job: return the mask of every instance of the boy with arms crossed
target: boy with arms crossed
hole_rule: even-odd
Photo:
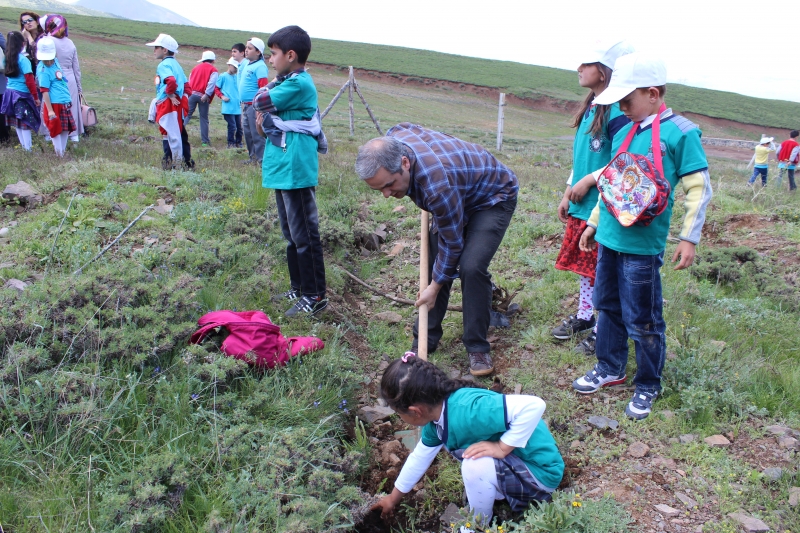
[[[660,274],[674,200],[674,189],[680,182],[685,192],[685,215],[679,243],[671,260],[680,261],[675,270],[685,269],[692,264],[712,193],[707,161],[700,140],[701,132],[696,125],[665,108],[666,68],[662,61],[638,52],[618,58],[609,87],[595,99],[595,104],[607,105],[619,102],[621,111],[634,123],[623,128],[613,140],[615,154],[632,128],[638,128],[627,152],[646,155],[652,162],[652,149],[661,149],[664,177],[670,183],[669,200],[666,208],[647,225],[624,226],[610,213],[602,199],[593,211],[580,242],[581,249],[589,251],[599,243],[594,302],[599,314],[596,353],[598,361],[594,368],[573,382],[573,389],[582,394],[592,394],[602,387],[625,383],[628,357],[628,337],[634,340],[637,366],[634,394],[625,411],[629,418],[645,419],[651,411],[653,402],[661,391],[661,377],[666,355],[665,328]],[[601,169],[584,178],[572,188],[571,199],[577,202],[595,182]],[[652,146],[652,124],[658,118],[660,126],[660,146]]]
[[[270,35],[268,43],[271,52],[270,63],[277,71],[277,78],[259,91],[253,99],[252,107],[258,114],[256,120],[261,130],[263,120],[264,127],[259,136],[265,146],[263,150],[263,187],[275,189],[278,213],[282,232],[287,242],[287,258],[291,285],[289,290],[274,297],[276,301],[295,302],[285,313],[288,317],[302,315],[313,316],[327,308],[325,273],[322,245],[319,234],[315,189],[318,183],[318,163],[317,152],[320,147],[321,131],[312,132],[312,128],[303,128],[302,124],[318,123],[317,90],[305,67],[311,48],[311,40],[307,33],[298,26],[287,26]],[[295,125],[274,134],[278,123]],[[264,130],[268,130],[269,141],[265,142]]]

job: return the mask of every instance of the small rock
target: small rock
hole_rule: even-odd
[[[506,313],[505,313],[507,317],[511,317],[521,312],[522,310],[521,306],[519,304],[515,303],[511,303],[507,308]]]
[[[697,506],[697,502],[688,496],[680,492],[676,492],[675,497],[684,504],[687,508],[692,509]]]
[[[647,455],[650,449],[650,448],[647,444],[640,442],[635,442],[629,446],[627,453],[632,457],[637,458],[641,458]]]
[[[386,367],[387,369],[389,365],[389,362],[383,360],[379,363],[378,370],[381,372],[385,371]]]
[[[11,278],[4,284],[4,288],[9,288],[16,289],[21,294],[29,285],[23,281],[17,279]]]
[[[407,209],[406,208],[405,206],[401,205],[394,207],[392,211],[392,212],[397,213],[405,213]]]
[[[389,461],[387,462],[393,466],[398,466],[403,461],[394,453],[390,453],[388,456]]]
[[[574,440],[570,445],[570,449],[579,449],[583,448],[584,444],[579,440]]]
[[[455,370],[450,370],[448,373],[448,378],[451,379],[459,379],[461,376],[461,372],[458,370],[453,369]]]
[[[453,503],[450,503],[440,517],[440,521],[447,526],[449,526],[449,524],[461,521],[464,517],[460,513],[458,506]]]
[[[402,321],[402,316],[396,312],[388,311],[375,314],[374,317],[388,324],[396,324]]]
[[[175,206],[166,204],[165,200],[161,199],[157,199],[157,204],[153,210],[160,214],[165,215],[171,212]]]
[[[29,206],[33,206],[42,203],[44,197],[30,185],[23,181],[19,181],[15,184],[10,184],[6,186],[2,193],[2,198],[9,201],[15,201],[22,205]]]
[[[764,430],[774,435],[784,435],[791,431],[788,427],[777,425],[771,425],[764,428]]]
[[[10,231],[11,230],[7,227],[2,227],[4,228],[0,228],[0,237],[5,237],[9,235]]]
[[[593,489],[588,491],[583,494],[584,497],[592,497],[596,495],[601,495],[603,494],[603,490],[601,487],[597,487]]]
[[[392,248],[388,255],[388,256],[393,257],[398,255],[405,249],[406,245],[405,243],[396,243]]]
[[[653,507],[666,517],[671,518],[679,516],[682,513],[677,509],[673,508],[668,505],[664,504],[658,504]]]
[[[461,380],[465,381],[476,382],[476,381],[475,377],[470,374],[464,376],[462,376]]]
[[[767,481],[774,482],[778,481],[782,476],[783,472],[782,468],[776,467],[768,467],[763,470],[762,473],[765,477]]]
[[[584,424],[581,424],[577,423],[573,425],[573,429],[574,433],[578,436],[583,436],[591,431],[591,427]]]
[[[778,439],[778,443],[781,448],[788,449],[798,449],[798,439],[790,436],[785,436]]]
[[[746,532],[751,533],[765,533],[771,530],[762,520],[747,515],[742,512],[738,512],[736,513],[729,513],[728,517],[740,523]]]
[[[696,437],[696,435],[692,434],[685,434],[678,437],[681,444],[688,444],[695,441]]]
[[[675,415],[673,411],[669,410],[664,410],[659,413],[665,420],[669,420],[674,418]]]
[[[704,442],[712,447],[728,447],[731,443],[725,436],[721,435],[715,435],[704,438]]]
[[[524,347],[526,350],[531,351],[535,351],[536,348],[535,345],[531,344],[525,344]]]
[[[788,502],[790,506],[795,507],[800,503],[800,487],[789,487],[789,497]]]
[[[126,211],[130,209],[129,205],[123,202],[119,202],[121,203],[116,203],[112,206],[112,210],[116,211],[117,212],[122,212]]]
[[[604,429],[609,428],[613,430],[617,429],[619,425],[618,421],[609,418],[604,416],[599,416],[595,415],[588,418],[588,423],[593,426],[599,429]]]
[[[384,420],[390,417],[394,412],[391,408],[387,407],[372,406],[367,406],[358,410],[358,416],[370,424]]]
[[[674,459],[658,456],[653,458],[651,462],[651,466],[657,467],[658,466],[662,466],[668,469],[673,470],[677,469],[677,465]]]

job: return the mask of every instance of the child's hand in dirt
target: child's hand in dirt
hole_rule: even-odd
[[[590,174],[589,174],[573,185],[570,192],[569,200],[575,203],[579,203],[591,188],[596,185],[594,177]]]
[[[499,459],[505,458],[515,448],[500,441],[482,441],[471,445],[464,451],[463,456],[464,460],[473,459],[477,459],[483,457],[491,457]]]
[[[580,238],[579,245],[579,249],[584,252],[589,252],[593,251],[596,247],[596,242],[594,237],[596,233],[596,228],[588,226],[584,231]]]
[[[680,258],[680,262],[674,268],[674,270],[682,270],[692,265],[696,252],[696,245],[688,241],[682,240],[676,249],[672,259],[673,264]]]
[[[395,488],[391,494],[384,497],[371,507],[370,511],[381,510],[381,518],[385,520],[390,519],[394,514],[395,509],[404,494]]]

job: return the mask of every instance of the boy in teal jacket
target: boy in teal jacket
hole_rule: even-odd
[[[277,78],[258,91],[253,100],[253,107],[258,114],[256,119],[260,134],[268,137],[264,151],[262,165],[263,187],[275,189],[278,213],[282,232],[287,242],[287,260],[291,285],[289,290],[275,296],[274,300],[294,303],[286,312],[286,316],[315,315],[327,307],[325,273],[322,245],[319,234],[315,189],[318,183],[318,162],[317,153],[322,137],[319,127],[317,89],[304,67],[311,50],[310,36],[298,26],[288,26],[273,33],[267,43],[271,53],[269,62],[278,72]],[[301,126],[284,130],[275,136],[275,125],[279,122]],[[303,123],[316,124],[316,130],[302,127]],[[264,127],[267,121],[271,127]]]

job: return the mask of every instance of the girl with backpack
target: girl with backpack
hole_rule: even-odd
[[[52,37],[47,36],[39,40],[37,47],[37,58],[40,62],[37,66],[37,79],[42,96],[43,104],[43,111],[46,115],[43,120],[51,137],[56,154],[61,158],[65,154],[69,134],[77,130],[76,124],[71,111],[72,104],[69,87],[63,71],[56,57],[56,45]]]
[[[531,501],[550,501],[552,492],[560,485],[564,470],[564,463],[555,441],[542,418],[546,403],[536,396],[520,395],[504,395],[484,388],[474,382],[448,378],[446,374],[433,364],[416,357],[413,352],[408,352],[400,359],[393,361],[385,371],[381,383],[381,396],[405,423],[422,427],[421,439],[407,459],[395,482],[394,491],[373,506],[373,510],[380,509],[383,519],[390,517],[403,496],[420,480],[442,447],[459,461],[470,511],[476,521],[487,524],[492,520],[494,500],[506,499],[514,512],[524,510]]]
[[[578,204],[569,201],[572,186],[588,174],[608,164],[612,158],[611,146],[614,135],[629,122],[616,103],[610,106],[594,105],[592,100],[609,85],[617,57],[633,52],[633,47],[623,40],[607,48],[603,47],[587,55],[586,61],[578,67],[579,84],[589,90],[579,113],[574,116],[572,126],[577,129],[573,147],[573,168],[563,197],[558,207],[558,217],[566,226],[562,247],[556,261],[555,268],[573,272],[579,275],[579,300],[577,313],[570,316],[552,331],[552,335],[558,340],[567,340],[585,331],[591,330],[590,335],[576,347],[577,351],[590,355],[595,354],[596,324],[592,300],[597,260],[597,251],[583,252],[579,249],[579,240],[586,227],[586,223],[598,199],[598,189],[591,189]]]
[[[32,131],[39,131],[40,121],[38,92],[30,60],[23,54],[26,42],[21,32],[13,31],[8,33],[5,58],[6,68],[7,86],[0,103],[0,113],[8,126],[14,126],[22,148],[27,151],[31,151],[32,143]]]

